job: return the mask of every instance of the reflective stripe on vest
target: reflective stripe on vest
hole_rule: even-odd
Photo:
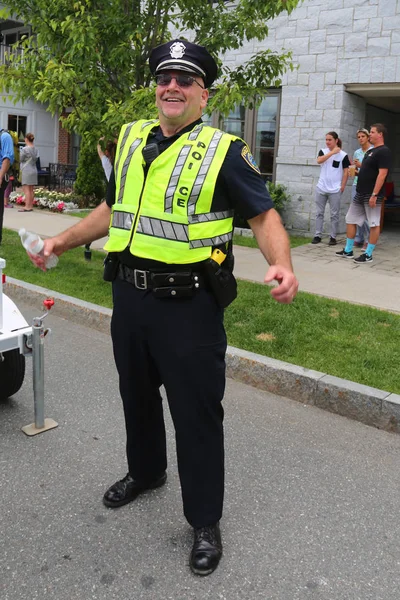
[[[135,215],[132,213],[121,212],[117,211],[113,211],[111,222],[112,227],[118,228],[120,229],[131,230]]]
[[[202,165],[196,178],[188,205],[188,214],[191,215],[195,214],[196,208],[196,203],[198,199],[204,182],[208,172],[209,168],[217,150],[218,144],[223,134],[223,132],[217,129],[211,141],[205,157],[202,163]]]
[[[123,164],[120,179],[121,183],[120,184],[120,188],[118,194],[117,203],[121,203],[122,201],[125,185],[127,171],[133,154],[141,144],[142,140],[141,138],[136,138],[131,145],[129,149],[128,155]]]
[[[109,240],[104,248],[110,251],[122,251],[130,244],[131,254],[169,263],[185,264],[206,259],[211,253],[211,247],[229,241],[233,233],[233,210],[210,211],[216,180],[231,142],[238,138],[202,124],[196,125],[191,132],[184,134],[154,160],[148,170],[146,181],[144,179],[142,150],[145,145],[149,134],[158,122],[139,121],[132,125],[124,126],[120,135],[118,165],[123,164],[116,172],[116,186],[118,202],[113,207]]]
[[[129,134],[133,126],[136,122],[136,121],[133,122],[125,126],[124,125],[125,129],[122,136],[121,143],[121,144],[118,143],[116,151],[116,158],[114,171],[117,173],[119,165],[120,157],[124,147]]]
[[[188,226],[178,223],[145,217],[141,216],[139,220],[137,228],[137,232],[152,235],[167,239],[182,241],[188,241]],[[130,231],[135,216],[133,213],[121,212],[114,210],[112,217],[112,226],[121,229],[125,229]],[[189,217],[189,224],[193,223],[219,220],[226,219],[234,216],[234,210],[225,211],[196,215]],[[201,245],[211,245],[209,244],[205,243]]]

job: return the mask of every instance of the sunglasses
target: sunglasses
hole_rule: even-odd
[[[177,85],[182,88],[189,88],[195,83],[203,89],[205,89],[199,82],[192,77],[188,75],[182,74],[177,75],[173,75],[166,73],[162,73],[155,76],[155,80],[157,85],[162,86],[166,86],[170,84],[173,78],[175,80]]]

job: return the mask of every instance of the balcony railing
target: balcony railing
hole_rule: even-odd
[[[23,56],[24,51],[23,50],[23,49],[13,47],[13,46],[8,45],[0,44],[0,64],[9,64],[10,60],[9,61],[9,56],[13,54],[19,56]]]

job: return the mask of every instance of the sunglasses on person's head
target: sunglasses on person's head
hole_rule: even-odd
[[[205,89],[194,77],[184,74],[172,75],[168,73],[161,73],[155,76],[155,80],[157,85],[164,86],[169,85],[174,78],[177,85],[182,88],[189,88],[195,83],[203,89]]]

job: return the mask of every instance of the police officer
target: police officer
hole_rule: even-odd
[[[4,194],[9,182],[9,177],[7,173],[14,160],[14,149],[12,137],[7,131],[0,129],[0,245],[2,240],[2,235],[4,211]]]
[[[135,499],[141,492],[162,486],[166,480],[166,442],[160,386],[164,384],[175,429],[177,454],[185,517],[194,530],[194,542],[190,557],[190,567],[195,574],[208,575],[218,566],[222,553],[219,523],[222,513],[224,486],[223,399],[225,383],[226,336],[223,325],[223,309],[235,295],[230,250],[235,210],[249,221],[262,251],[270,265],[265,282],[278,281],[271,293],[278,302],[290,303],[297,292],[298,284],[292,269],[288,238],[248,148],[242,140],[202,124],[201,116],[209,95],[208,88],[217,77],[217,64],[205,48],[182,40],[174,40],[154,48],[150,57],[150,68],[156,80],[156,100],[159,116],[157,120],[137,121],[123,126],[119,137],[114,170],[111,176],[106,201],[77,225],[56,237],[45,241],[45,254],[58,253],[109,234],[105,278],[113,281],[113,314],[111,328],[113,346],[126,422],[128,474],[106,491],[102,502],[109,508],[120,507]]]

